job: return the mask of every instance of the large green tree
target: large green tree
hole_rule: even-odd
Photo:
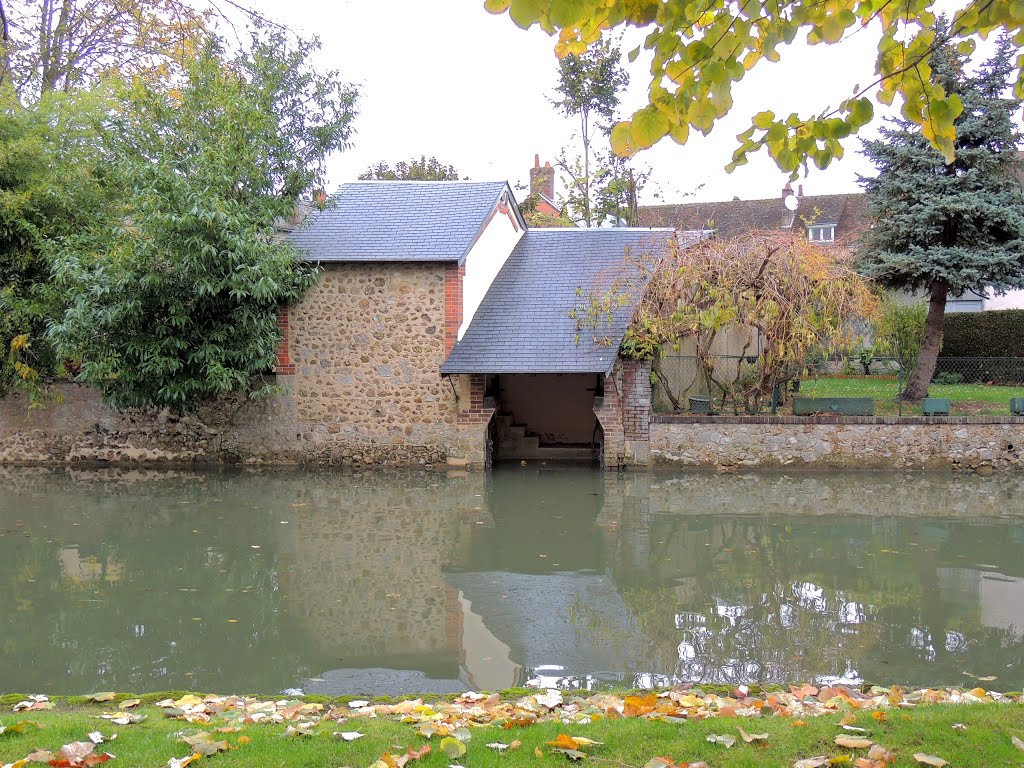
[[[934,0],[908,0],[896,4],[888,0],[781,0],[773,2],[681,0],[484,0],[484,8],[493,13],[508,13],[512,21],[524,29],[536,24],[549,34],[559,36],[554,50],[560,56],[583,52],[611,29],[632,25],[647,32],[642,44],[630,54],[631,60],[644,50],[650,54],[648,103],[614,129],[610,140],[618,153],[627,154],[647,148],[666,137],[685,144],[691,129],[707,134],[733,106],[732,88],[748,71],[765,62],[780,60],[783,47],[801,38],[812,44],[835,44],[867,27],[879,33],[874,81],[836,85],[836,92],[854,94],[816,115],[776,116],[771,110],[754,115],[750,128],[742,133],[730,167],[746,163],[748,154],[764,147],[782,170],[794,173],[809,161],[822,168],[843,153],[844,141],[874,118],[873,101],[890,105],[899,96],[904,117],[919,127],[923,134],[952,161],[954,121],[961,108],[958,96],[947,93],[931,75],[929,57],[932,50],[946,41],[936,36]],[[1018,0],[969,0],[952,17],[948,40],[969,50],[974,46],[973,36],[1001,28],[1010,32],[1018,44],[1024,44],[1024,5]],[[1024,95],[1024,79],[1017,64],[1017,95]]]
[[[120,108],[107,116],[99,171],[118,193],[119,204],[104,209],[72,234],[50,243],[49,255],[58,286],[67,293],[70,307],[49,333],[60,355],[80,363],[80,379],[100,388],[108,402],[118,406],[161,406],[183,411],[230,392],[267,392],[257,375],[273,368],[279,336],[275,317],[279,305],[295,300],[316,277],[277,234],[274,223],[293,215],[298,198],[323,187],[325,155],[346,145],[351,133],[357,93],[334,73],[319,74],[308,65],[317,44],[291,39],[278,29],[256,33],[248,50],[230,57],[213,39],[187,66],[178,87],[169,89],[157,81],[138,79],[120,95]]]
[[[41,393],[44,379],[60,372],[61,362],[44,336],[49,321],[63,312],[66,296],[49,281],[50,267],[43,250],[46,244],[72,234],[77,227],[85,225],[92,214],[109,203],[109,191],[93,171],[99,152],[97,126],[111,105],[103,91],[87,94],[46,94],[30,108],[20,105],[9,86],[0,86],[0,396],[14,383],[21,385],[35,400]]]
[[[933,76],[947,93],[959,95],[964,107],[956,122],[955,160],[948,162],[907,120],[897,120],[881,130],[881,139],[864,142],[864,152],[879,171],[875,178],[863,180],[875,225],[863,238],[859,270],[888,288],[927,292],[929,306],[923,343],[905,393],[906,399],[917,400],[926,396],[940,349],[946,298],[964,293],[1024,287],[1024,200],[1018,175],[1022,168],[1016,149],[1022,137],[1016,119],[1021,101],[1007,97],[1017,49],[1008,36],[1002,36],[993,57],[972,76],[965,71],[963,58],[949,45],[936,50],[931,63]],[[939,35],[945,31],[940,20]]]
[[[386,162],[382,161],[372,166],[357,177],[361,180],[409,180],[432,181],[456,181],[463,178],[453,165],[446,165],[433,156],[428,158],[423,154],[419,159],[413,158],[408,161],[398,161],[393,168]]]

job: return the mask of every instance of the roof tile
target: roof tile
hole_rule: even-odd
[[[468,253],[502,194],[507,190],[511,200],[511,193],[506,182],[367,181],[344,184],[333,197],[334,204],[325,210],[312,214],[301,227],[290,233],[287,239],[302,252],[307,260],[336,262],[459,261]]]
[[[618,277],[637,274],[639,258],[647,254],[660,259],[674,234],[668,229],[563,229],[529,229],[523,236],[490,287],[461,340],[456,345],[440,370],[444,373],[609,373],[635,307],[629,302],[613,310],[611,322],[580,332],[576,342],[576,322],[568,314],[585,300],[577,296],[577,287],[585,293],[607,287]],[[600,345],[594,336],[605,337],[609,343]]]

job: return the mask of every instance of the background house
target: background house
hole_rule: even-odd
[[[840,244],[854,247],[860,235],[871,228],[866,193],[804,196],[802,184],[795,189],[787,182],[782,191],[781,198],[742,200],[736,197],[729,201],[643,206],[639,210],[640,225],[648,227],[675,227],[683,238],[714,237],[727,238],[754,231],[787,231],[805,233],[810,241],[823,245]],[[990,291],[983,295],[972,292],[948,298],[946,312],[974,312],[995,309],[1024,308],[1024,291],[1011,291],[1001,295]],[[919,296],[906,294],[904,298],[924,300],[924,293]]]

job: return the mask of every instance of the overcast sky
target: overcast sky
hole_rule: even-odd
[[[432,155],[474,180],[507,180],[514,185],[525,182],[535,154],[549,161],[571,140],[574,126],[550,106],[558,69],[552,39],[538,28],[522,31],[505,16],[492,16],[484,10],[482,0],[392,0],[386,3],[358,0],[327,2],[320,0],[255,0],[252,6],[304,35],[318,35],[323,43],[319,66],[340,69],[346,80],[359,84],[362,93],[353,146],[330,162],[331,186],[352,180],[372,164]],[[723,172],[737,143],[735,135],[749,126],[750,116],[766,108],[778,114],[817,113],[842,101],[856,86],[871,83],[878,28],[868,28],[833,46],[796,44],[782,49],[782,63],[761,63],[734,87],[734,109],[707,138],[694,131],[685,147],[668,140],[638,155],[638,162],[652,167],[652,181],[645,193],[645,203],[770,197],[780,195],[786,178],[764,154],[730,175]],[[857,192],[856,173],[871,174],[871,166],[859,155],[859,140],[852,139],[842,160],[801,180],[807,194]],[[643,104],[650,77],[640,60],[626,66],[632,80],[622,107],[627,114]],[[633,29],[632,45],[641,39]]]

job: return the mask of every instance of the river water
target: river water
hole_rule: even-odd
[[[1010,690],[1024,689],[1024,476],[981,477],[932,474],[647,474],[515,466],[486,474],[140,470],[0,468],[0,692],[38,693],[188,689],[215,692],[385,693],[498,689],[514,685],[647,686],[678,682],[863,681],[911,685],[970,684]]]

